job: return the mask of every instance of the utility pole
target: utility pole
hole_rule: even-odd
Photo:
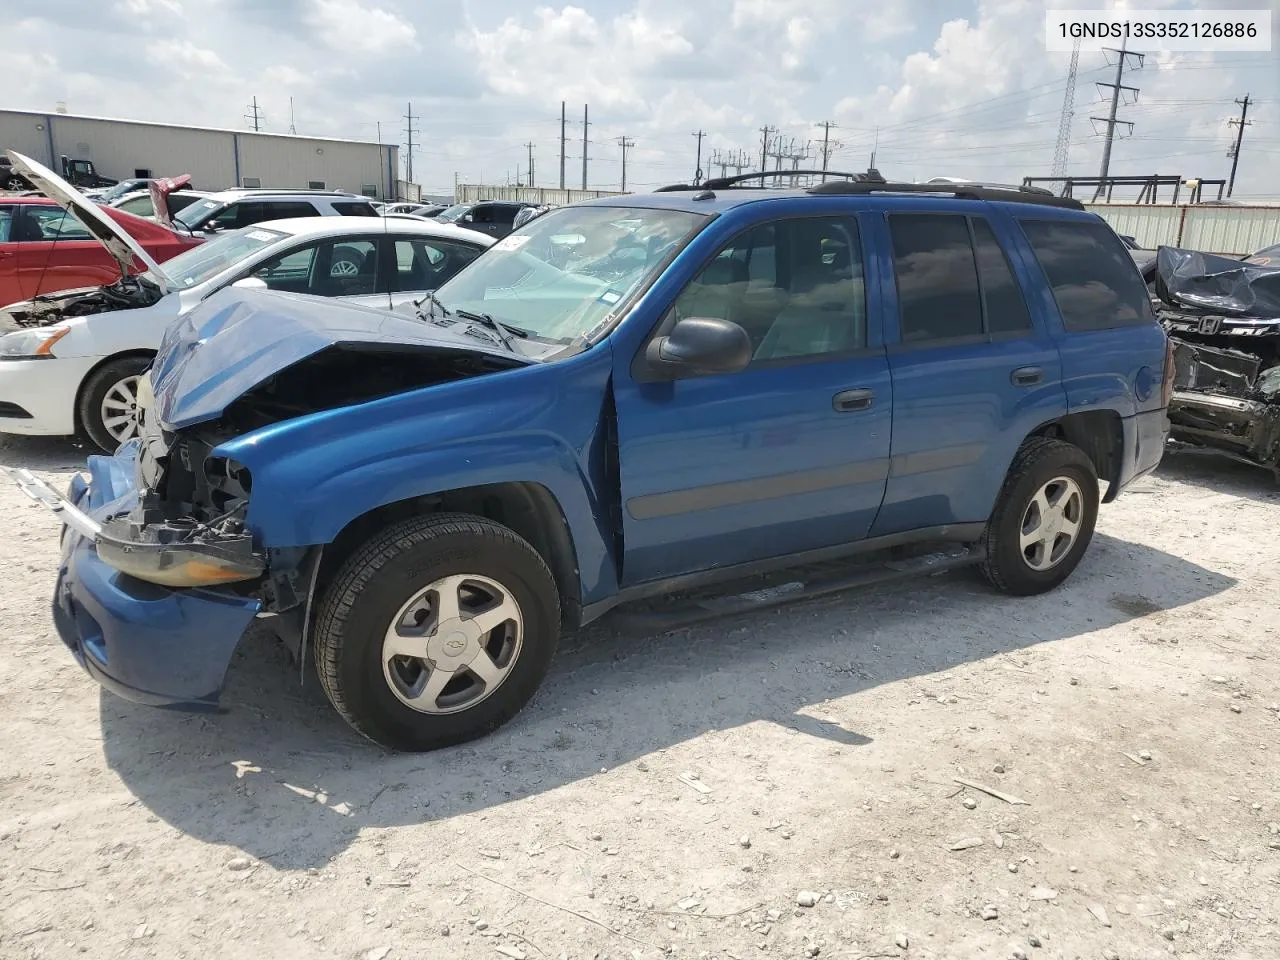
[[[405,118],[407,121],[406,144],[406,181],[411,184],[414,182],[413,171],[413,149],[417,144],[414,137],[412,105],[409,101]]]
[[[586,191],[588,187],[588,105],[584,104],[583,134],[582,141],[582,190]]]
[[[761,172],[767,171],[767,160],[770,141],[770,134],[777,131],[775,129],[767,125],[760,128],[762,135],[760,161],[760,168]]]
[[[634,147],[635,141],[624,135],[615,139],[621,145],[621,192],[627,193],[626,181],[627,161],[627,152],[629,148]]]
[[[254,132],[260,131],[260,124],[262,117],[262,112],[258,105],[256,95],[252,99],[252,104],[246,108],[251,112],[244,115],[244,119],[251,122]]]
[[[1074,44],[1070,62],[1052,168],[1051,177],[1065,177],[1067,169],[1071,127],[1074,116],[1075,90],[1081,40],[1077,39]]]
[[[873,146],[870,157],[870,163],[869,170],[876,170],[876,158],[878,150],[878,125],[876,125],[875,130]]]
[[[695,137],[697,141],[697,148],[694,179],[693,185],[699,185],[703,178],[703,173],[701,165],[701,150],[703,138],[707,135],[704,131],[700,130],[690,135]]]
[[[1135,57],[1139,68],[1143,65],[1144,55],[1127,51],[1124,41],[1120,49],[1104,48],[1104,50],[1118,54],[1117,66],[1115,82],[1110,84],[1097,83],[1100,88],[1110,88],[1112,92],[1109,115],[1107,119],[1091,117],[1092,121],[1106,123],[1106,131],[1099,177],[1100,181],[1094,195],[1095,202],[1107,187],[1105,181],[1108,174],[1116,124],[1124,123],[1132,133],[1133,122],[1117,120],[1117,112],[1121,97],[1121,90],[1129,90],[1133,92],[1136,100],[1138,88],[1121,84],[1127,57]]]
[[[526,144],[528,152],[528,185],[530,188],[534,187],[534,160],[533,151],[534,143],[531,141]]]
[[[296,128],[294,120],[294,113],[293,98],[292,95],[289,99],[290,111],[290,126],[289,131],[291,135],[296,135]]]
[[[1247,111],[1251,98],[1246,94],[1243,100],[1238,99],[1234,101],[1242,107],[1240,119],[1233,118],[1228,121],[1229,125],[1238,126],[1236,142],[1229,152],[1232,162],[1231,170],[1227,190],[1227,197],[1231,196],[1233,190],[1245,126],[1251,125],[1252,121],[1246,121]]]
[[[830,130],[837,125],[829,121],[823,121],[817,125],[822,127],[824,132],[822,144],[822,169],[824,172],[822,178],[823,183],[826,179],[825,172],[829,167],[829,162],[831,149]]]
[[[560,131],[560,169],[559,186],[562,191],[565,187],[565,161],[566,139],[566,106],[563,100],[562,105]]]

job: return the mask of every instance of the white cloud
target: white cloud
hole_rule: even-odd
[[[377,56],[407,48],[416,50],[419,46],[415,26],[397,14],[377,6],[367,6],[356,0],[315,0],[307,19],[323,42],[333,50],[367,56]]]

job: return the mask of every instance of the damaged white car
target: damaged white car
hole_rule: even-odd
[[[121,264],[122,279],[107,286],[59,292],[0,309],[0,432],[34,435],[83,435],[107,452],[136,435],[138,377],[151,363],[166,327],[213,293],[232,285],[262,287],[289,292],[347,299],[369,306],[391,309],[418,299],[454,275],[495,241],[492,237],[449,225],[376,218],[318,217],[268,222],[220,235],[160,265],[87,198],[48,171],[42,171],[39,187],[87,225]],[[144,274],[129,277],[127,268],[135,257],[148,267]]]

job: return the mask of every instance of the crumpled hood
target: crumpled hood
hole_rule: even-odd
[[[498,357],[514,364],[534,363],[533,359],[510,352],[481,338],[379,310],[306,296],[228,286],[215,294],[167,328],[152,369],[153,413],[167,430],[176,430],[218,418],[230,404],[281,371],[333,346],[394,348]]]

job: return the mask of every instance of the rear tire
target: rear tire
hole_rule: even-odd
[[[136,401],[138,377],[152,364],[151,358],[133,356],[110,361],[97,369],[85,382],[81,390],[77,410],[79,422],[84,433],[90,441],[107,453],[114,453],[120,444],[138,434]]]
[[[377,743],[398,750],[425,751],[462,743],[489,733],[512,718],[533,695],[548,670],[558,640],[560,609],[557,586],[545,562],[532,546],[509,529],[491,520],[466,514],[438,514],[400,522],[369,538],[343,565],[323,595],[314,626],[316,668],[323,689],[337,711],[359,732]]]
[[[1099,496],[1097,473],[1091,460],[1079,447],[1054,438],[1032,437],[1023,443],[1011,466],[984,535],[986,558],[980,567],[986,579],[1000,590],[1013,595],[1026,596],[1046,592],[1060,585],[1075,569],[1091,541],[1097,519]]]

